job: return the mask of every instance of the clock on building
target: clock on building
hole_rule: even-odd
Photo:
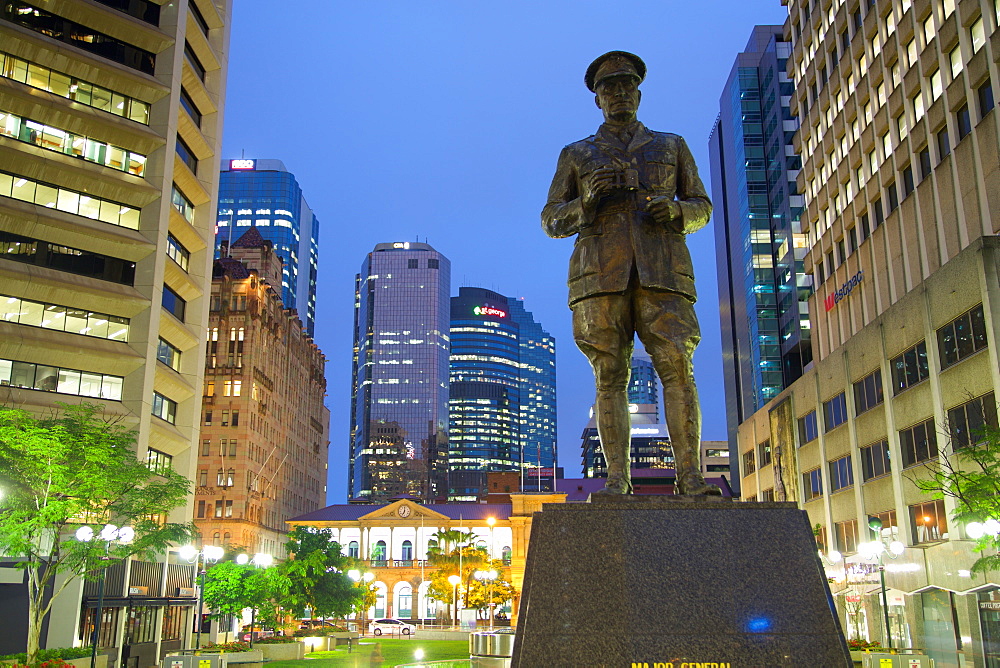
[[[397,513],[399,517],[404,518],[408,517],[411,513],[410,507],[404,505],[397,508]]]

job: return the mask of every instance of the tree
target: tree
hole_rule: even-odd
[[[355,585],[359,593],[359,597],[358,601],[355,605],[354,610],[360,614],[360,627],[363,633],[366,626],[366,620],[368,611],[377,604],[378,596],[378,588],[373,582],[367,582],[362,579],[358,581]]]
[[[997,524],[1000,519],[1000,429],[987,424],[971,431],[974,439],[978,437],[978,443],[957,446],[954,441],[948,446],[949,452],[936,463],[922,467],[923,477],[910,479],[922,490],[934,494],[936,498],[951,497],[957,502],[953,518],[956,522],[965,524],[970,538],[976,539],[975,551],[982,553],[991,550],[994,554],[983,554],[971,567],[971,573],[983,573],[994,570],[1000,570],[1000,556],[995,552],[1000,546],[1000,528]]]
[[[261,568],[251,563],[239,564],[233,561],[226,561],[213,566],[207,570],[203,598],[208,608],[214,612],[211,616],[215,618],[221,618],[227,615],[240,616],[243,610],[249,608],[253,610],[258,621],[265,624],[278,624],[280,602],[287,593],[289,584],[288,578],[282,573],[280,568]]]
[[[480,538],[475,533],[456,530],[443,530],[435,533],[428,543],[428,564],[435,569],[431,574],[428,594],[435,599],[451,604],[458,604],[453,599],[453,586],[448,581],[449,576],[458,575],[462,578],[461,595],[465,598],[471,581],[474,579],[474,572],[482,567],[489,560],[485,547],[476,546],[472,543]]]
[[[42,624],[67,584],[78,577],[97,578],[110,561],[126,559],[134,555],[152,560],[172,543],[187,541],[193,535],[191,524],[164,523],[158,519],[186,502],[191,482],[170,469],[154,472],[135,457],[136,434],[102,414],[103,407],[95,404],[61,405],[59,411],[50,417],[38,418],[23,410],[0,407],[0,486],[5,492],[0,504],[0,553],[19,559],[28,576],[28,664],[37,661]],[[135,534],[130,543],[76,540],[73,534],[79,525],[91,523],[133,527]],[[57,576],[65,576],[56,586]]]
[[[490,611],[488,607],[492,601],[495,610],[504,603],[512,600],[516,592],[515,588],[510,582],[503,578],[503,560],[488,560],[479,570],[494,570],[499,576],[491,582],[474,578],[470,584],[466,596],[466,603],[468,607],[477,608],[481,610],[486,610],[485,618],[489,619]]]
[[[308,607],[313,616],[345,617],[360,603],[363,593],[347,575],[350,559],[343,555],[341,546],[330,538],[328,533],[297,526],[289,535],[286,548],[291,557],[279,567],[289,582],[288,592],[284,599],[283,606],[297,616],[302,616]]]

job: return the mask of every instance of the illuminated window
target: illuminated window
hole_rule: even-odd
[[[13,387],[62,393],[78,396],[90,397],[121,401],[124,378],[120,377],[31,363],[0,359],[0,385],[8,385]]]
[[[983,18],[979,17],[972,25],[970,28],[970,33],[972,44],[973,53],[977,53],[982,48],[985,43],[985,35]]]
[[[910,516],[911,530],[915,544],[941,541],[947,539],[948,534],[947,516],[942,499],[908,506]]]
[[[943,92],[943,83],[940,69],[936,69],[930,76],[931,94],[933,102],[939,99]]]
[[[35,145],[44,149],[69,155],[117,170],[140,176],[144,174],[147,156],[85,136],[74,134],[64,130],[6,112],[0,110],[0,135]]]
[[[128,337],[129,319],[111,315],[81,310],[59,305],[43,303],[11,296],[0,295],[0,321],[55,330],[118,341],[126,341]]]
[[[0,196],[24,201],[76,215],[131,229],[139,229],[140,210],[123,204],[18,175],[0,171]],[[0,135],[5,132],[0,128]]]

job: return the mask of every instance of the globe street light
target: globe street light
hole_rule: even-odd
[[[238,554],[235,561],[239,565],[252,565],[259,568],[266,568],[272,565],[274,560],[270,554],[262,553],[257,553],[252,557],[244,553]],[[249,637],[249,645],[252,650],[255,628],[255,624],[256,606],[251,606],[251,621]]]
[[[869,517],[868,526],[876,534],[876,540],[869,542],[858,543],[857,548],[862,557],[868,560],[877,560],[880,579],[881,593],[887,648],[892,649],[892,641],[885,580],[885,567],[883,559],[884,555],[894,559],[901,555],[905,549],[905,545],[897,540],[887,540],[892,538],[891,529],[883,530],[883,522],[877,517]]]
[[[985,535],[989,535],[996,539],[1000,533],[1000,522],[992,518],[982,522],[971,522],[966,525],[966,533],[969,538],[973,540],[978,540]]]
[[[453,627],[458,627],[458,619],[457,621],[458,611],[457,586],[462,580],[459,575],[452,575],[448,577],[448,582],[453,585],[453,600],[454,604],[453,623]]]
[[[218,546],[208,545],[199,550],[191,544],[179,548],[179,556],[190,563],[194,564],[197,572],[200,576],[200,586],[198,592],[196,612],[197,621],[196,642],[195,651],[200,650],[200,639],[202,628],[202,619],[203,593],[208,563],[217,563],[224,555],[224,549]]]
[[[75,533],[77,540],[84,542],[99,541],[105,543],[105,555],[101,557],[103,563],[98,590],[98,600],[92,630],[92,645],[91,668],[95,668],[100,624],[102,613],[107,564],[110,559],[110,547],[112,543],[129,544],[134,540],[135,532],[133,528],[128,526],[119,527],[107,523],[99,533],[95,535],[94,529],[86,525],[80,527]]]

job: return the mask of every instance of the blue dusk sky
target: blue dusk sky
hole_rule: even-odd
[[[278,158],[294,173],[321,224],[316,341],[327,357],[328,405],[331,411],[328,502],[346,502],[354,277],[367,253],[380,242],[425,240],[452,261],[452,295],[462,286],[482,286],[524,300],[525,306],[557,341],[559,462],[568,478],[581,476],[580,438],[594,395],[591,367],[573,343],[565,282],[573,239],[550,239],[542,232],[539,216],[561,147],[594,133],[603,119],[582,79],[593,58],[612,49],[639,54],[649,67],[638,117],[651,129],[684,135],[710,191],[708,138],[719,109],[719,97],[739,51],[743,50],[755,24],[782,24],[788,13],[778,0],[636,1],[548,0],[529,2],[394,1],[279,3],[261,0],[235,0],[230,47],[223,158]],[[704,418],[703,439],[726,439],[714,238],[711,226],[687,238],[695,263],[702,342],[694,359]]]

